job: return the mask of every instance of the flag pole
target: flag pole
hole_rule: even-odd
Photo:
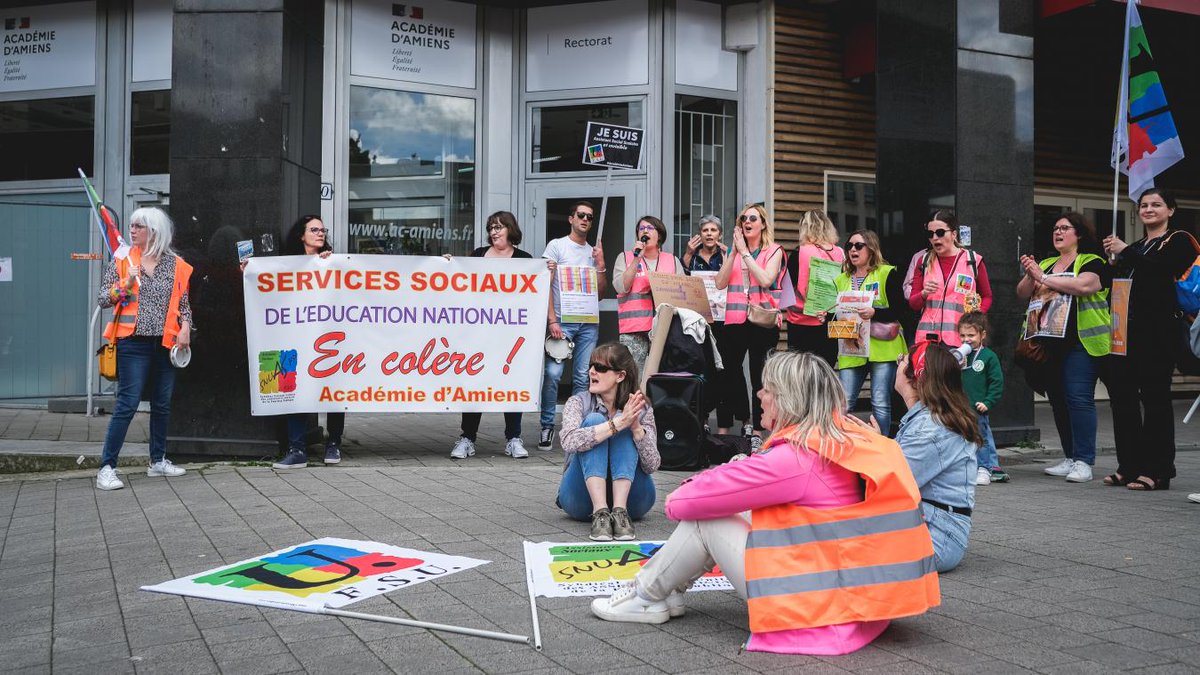
[[[318,610],[323,614],[341,617],[380,622],[439,631],[447,632],[502,641],[531,645],[530,637],[526,636],[476,629],[437,623],[403,619],[395,617],[354,612],[341,610],[326,606]]]
[[[1128,167],[1130,151],[1128,133],[1128,113],[1129,43],[1132,18],[1137,0],[1127,0],[1120,74],[1114,128],[1113,148],[1111,161],[1114,172],[1112,216],[1112,237],[1117,238],[1119,186],[1120,167],[1123,161]],[[1115,262],[1115,256],[1110,256],[1110,262]]]

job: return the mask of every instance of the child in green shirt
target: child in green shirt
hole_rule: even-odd
[[[975,485],[987,485],[993,482],[1006,482],[1010,479],[1000,466],[988,414],[1001,397],[1003,390],[1003,375],[1000,363],[995,353],[984,345],[989,328],[986,315],[979,312],[970,312],[962,316],[957,326],[959,336],[963,343],[971,345],[972,351],[967,358],[962,375],[963,387],[968,398],[978,412],[980,431],[985,443],[977,451],[978,467]]]

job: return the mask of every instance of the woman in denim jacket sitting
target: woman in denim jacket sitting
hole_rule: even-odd
[[[940,343],[922,342],[913,346],[907,355],[900,357],[895,386],[909,410],[900,422],[896,438],[908,462],[921,494],[921,508],[933,541],[935,564],[938,572],[946,572],[958,566],[966,552],[975,497],[976,451],[982,443],[977,418],[962,389],[960,365],[949,349]],[[878,428],[872,417],[871,425]]]

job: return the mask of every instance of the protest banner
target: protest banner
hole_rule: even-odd
[[[715,278],[718,273],[717,271],[692,271],[689,276],[700,278],[705,288],[710,308],[712,319],[715,322],[723,322],[725,317],[725,313],[727,298],[727,289],[717,289],[715,282]]]
[[[1067,293],[1055,291],[1043,284],[1037,287],[1027,306],[1025,331],[1022,339],[1031,339],[1035,337],[1044,337],[1061,338],[1065,337],[1073,296]],[[1074,278],[1074,274],[1069,272],[1046,275],[1047,276],[1065,278]]]
[[[585,144],[582,162],[589,165],[623,169],[638,169],[640,164],[644,134],[642,129],[596,122],[588,122],[585,134]]]
[[[803,313],[809,316],[816,316],[820,313],[832,310],[838,298],[835,280],[841,273],[842,263],[814,256],[809,259],[809,274],[807,287],[805,291],[805,302]]]
[[[513,412],[538,410],[550,275],[543,260],[354,255],[251,257],[243,274],[252,415],[272,415],[300,412]]]
[[[655,272],[647,273],[654,305],[669,304],[677,308],[686,308],[701,314],[709,324],[714,321],[709,298],[704,281],[699,277]]]
[[[1126,356],[1128,343],[1128,313],[1132,279],[1128,278],[1119,278],[1112,281],[1110,300],[1111,324],[1112,331],[1111,344],[1111,355]]]
[[[859,313],[860,310],[871,307],[875,296],[874,292],[862,291],[844,291],[837,293],[834,309],[834,320],[829,322],[830,327],[836,323],[853,323],[855,328],[853,337],[838,339],[838,355],[865,358],[870,358],[870,320],[864,320]]]
[[[582,543],[557,543],[524,541],[526,564],[535,594],[542,597],[572,597],[610,595],[633,578],[641,568],[666,543],[661,541]],[[734,590],[718,567],[711,572],[699,578],[690,591]]]
[[[559,290],[561,323],[578,323],[599,324],[599,316],[598,282],[596,268],[589,266],[558,266],[556,280]]]

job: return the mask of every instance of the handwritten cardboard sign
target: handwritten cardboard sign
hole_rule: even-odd
[[[708,323],[712,323],[713,319],[708,294],[702,279],[696,277],[655,272],[649,272],[648,277],[655,306],[665,303],[670,304],[677,308],[684,308],[692,310],[702,315]]]

